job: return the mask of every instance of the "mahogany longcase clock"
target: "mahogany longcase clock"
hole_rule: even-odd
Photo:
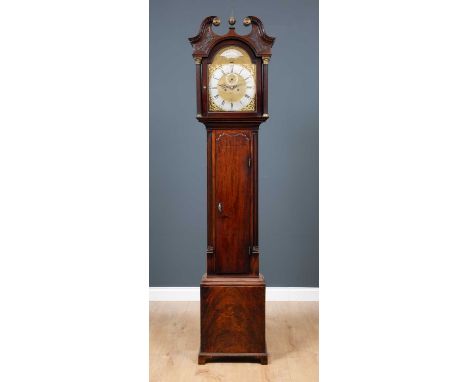
[[[196,69],[196,87],[197,119],[205,125],[207,132],[207,205],[208,220],[207,272],[202,278],[200,286],[201,302],[201,341],[198,361],[200,365],[211,360],[255,360],[264,364],[268,362],[265,338],[265,281],[259,270],[258,223],[258,135],[259,125],[268,119],[268,67],[274,38],[267,35],[259,18],[252,16],[244,18],[243,25],[252,27],[250,33],[243,35],[237,34],[234,27],[235,19],[231,16],[229,31],[223,35],[216,34],[211,27],[220,25],[220,19],[214,15],[204,19],[196,36],[188,39],[192,46]]]

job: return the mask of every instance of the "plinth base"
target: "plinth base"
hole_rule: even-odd
[[[209,361],[240,362],[256,361],[264,365],[268,363],[265,338],[265,282],[263,276],[253,277],[223,276],[208,276],[204,274],[200,285],[201,307],[201,342],[198,363],[203,364]]]
[[[268,357],[267,353],[213,353],[201,353],[200,351],[198,358],[198,364],[203,365],[207,362],[258,362],[264,365],[268,365]]]

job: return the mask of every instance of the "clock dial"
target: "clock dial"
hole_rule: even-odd
[[[211,64],[208,65],[208,85],[209,111],[234,112],[247,112],[256,110],[256,66],[253,64],[249,55],[244,49],[236,46],[228,46],[217,52]]]
[[[244,65],[231,63],[233,64],[225,64],[213,67],[210,74],[209,85],[210,109],[225,111],[251,111],[255,110],[255,65]]]

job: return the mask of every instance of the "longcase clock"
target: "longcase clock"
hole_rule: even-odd
[[[264,364],[268,362],[265,338],[265,279],[259,272],[258,221],[258,133],[260,124],[268,119],[268,67],[274,38],[267,35],[259,18],[252,16],[244,18],[243,24],[251,29],[247,35],[239,35],[235,30],[235,19],[231,16],[229,31],[223,35],[216,34],[211,27],[220,25],[220,19],[214,15],[204,19],[196,36],[189,38],[196,66],[196,89],[197,119],[205,125],[207,133],[207,210],[208,217],[207,270],[200,283],[201,305],[201,340],[198,364],[213,360],[255,360]]]

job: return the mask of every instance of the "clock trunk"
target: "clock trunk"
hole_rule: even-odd
[[[215,149],[214,154],[214,189],[215,217],[215,274],[250,274],[250,263],[249,259],[252,239],[252,208],[253,178],[251,169],[252,163],[252,135],[250,131],[241,130],[223,131],[216,131],[213,136]]]

